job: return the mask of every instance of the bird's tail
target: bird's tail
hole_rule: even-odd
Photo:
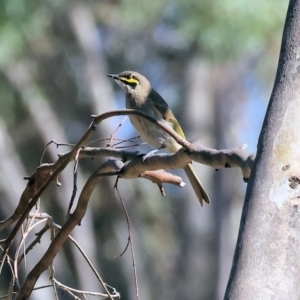
[[[210,200],[208,195],[204,189],[191,163],[189,163],[184,169],[185,172],[190,182],[199,201],[202,207],[204,203],[205,202],[208,204],[210,204]]]

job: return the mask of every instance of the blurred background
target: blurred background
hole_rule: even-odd
[[[239,147],[244,143],[248,144],[247,152],[254,152],[274,80],[288,1],[258,0],[180,0],[168,1],[122,0],[77,1],[1,0],[0,6],[0,220],[12,214],[26,185],[23,177],[32,174],[38,166],[45,144],[52,140],[61,143],[77,143],[91,122],[90,115],[126,107],[123,92],[106,74],[134,69],[148,77],[154,87],[168,102],[184,130],[189,141],[217,149]],[[239,169],[222,169],[217,172],[206,166],[193,164],[212,199],[211,206],[201,208],[189,184],[184,188],[165,186],[167,197],[162,197],[157,187],[144,179],[120,180],[118,187],[127,208],[131,220],[140,298],[144,300],[153,299],[173,299],[202,300],[223,298],[232,262],[246,186]],[[124,299],[136,299],[131,256],[129,249],[121,258],[116,258],[125,248],[128,237],[126,220],[116,193],[113,189],[115,178],[106,178],[95,190],[89,204],[89,209],[81,224],[72,233],[100,272],[105,282],[118,290]],[[57,279],[76,288],[98,292],[101,288],[72,244],[66,243],[55,260]],[[72,177],[73,164],[59,177],[63,187],[51,186],[41,199],[41,210],[52,215],[56,223],[63,225],[73,186]],[[103,140],[91,145],[104,146],[123,118],[113,118],[104,122],[97,128],[94,138]],[[29,255],[20,275],[20,283],[48,246],[50,236],[46,235],[33,253]],[[78,195],[89,175],[105,160],[85,160],[79,163]],[[57,159],[57,154],[67,152],[71,148],[50,145],[42,162],[52,163]],[[115,137],[119,139],[127,139],[137,135],[127,119]],[[31,299],[54,299],[53,289],[49,288],[33,292]],[[0,281],[0,296],[6,294],[11,272],[7,267]],[[48,284],[49,273],[45,273],[36,285]],[[59,290],[59,299],[72,299],[67,293]],[[136,146],[126,150],[146,151],[150,148]],[[175,172],[186,180],[182,170]],[[7,230],[0,238],[7,236]]]

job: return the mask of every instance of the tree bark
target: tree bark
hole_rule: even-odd
[[[234,259],[232,268],[224,299],[254,299],[258,300],[279,299],[299,300],[300,292],[300,261],[299,257],[300,241],[300,123],[300,22],[300,0],[290,0],[283,35],[279,63],[273,90],[259,139],[256,161],[248,184]]]

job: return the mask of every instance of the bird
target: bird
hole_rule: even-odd
[[[126,95],[126,108],[139,110],[167,124],[182,137],[185,138],[184,133],[180,125],[166,101],[162,97],[151,85],[148,79],[140,73],[133,71],[124,71],[118,74],[108,74],[107,76],[115,80],[118,85],[123,89]],[[174,153],[183,147],[177,143],[171,136],[158,126],[141,117],[134,115],[130,115],[130,121],[143,141],[157,149],[166,148],[169,152]],[[202,207],[204,203],[210,204],[210,199],[207,193],[203,187],[191,163],[189,163],[184,169],[187,176]]]

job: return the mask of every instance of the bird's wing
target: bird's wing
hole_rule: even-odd
[[[151,92],[148,97],[151,101],[148,102],[154,105],[153,106],[152,109],[157,113],[154,115],[161,115],[163,119],[172,124],[174,131],[184,138],[185,138],[184,132],[183,131],[179,123],[173,113],[164,99],[153,89],[152,88]]]

